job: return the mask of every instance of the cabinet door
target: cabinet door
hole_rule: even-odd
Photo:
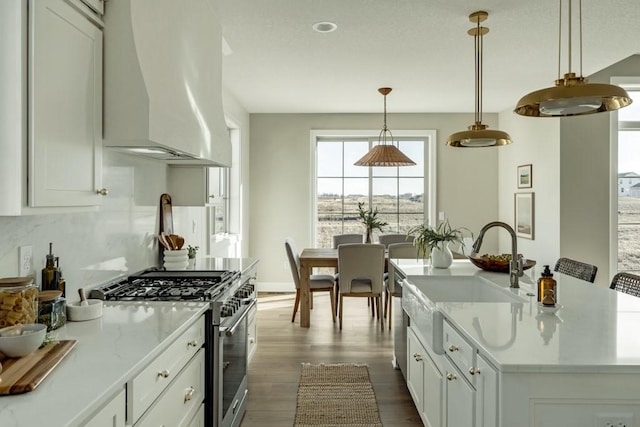
[[[125,427],[126,400],[125,395],[125,388],[119,393],[104,407],[83,424],[86,427]]]
[[[29,39],[29,186],[28,197],[29,205],[39,207],[99,205],[101,197],[95,192],[101,188],[102,141],[102,31],[77,10],[64,0],[30,0]]]
[[[446,404],[447,426],[452,427],[473,427],[475,407],[475,391],[462,374],[451,363],[447,358],[445,365],[446,389]]]
[[[415,405],[419,413],[422,415],[424,411],[424,367],[423,360],[426,356],[426,352],[411,329],[409,329],[407,339],[407,386],[412,397]]]
[[[476,427],[498,427],[498,376],[497,371],[481,356],[477,356],[476,383],[477,392],[476,399]]]
[[[427,427],[442,427],[442,415],[444,382],[444,378],[427,352],[427,356],[423,360],[424,369],[423,384],[423,402],[424,408],[423,419]]]

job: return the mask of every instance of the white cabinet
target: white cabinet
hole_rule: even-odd
[[[123,387],[121,391],[114,397],[101,409],[88,420],[81,424],[86,427],[125,427],[126,397],[125,388]]]
[[[85,7],[80,3],[61,0],[38,0],[29,2],[29,94],[28,121],[29,133],[28,150],[29,160],[28,169],[29,181],[28,196],[29,206],[40,207],[99,205],[101,196],[96,192],[101,189],[102,138],[102,31],[90,14],[81,12]]]
[[[475,398],[475,391],[472,385],[466,380],[464,375],[447,359],[445,372],[446,382],[446,412],[447,426],[451,427],[460,426],[473,426]]]
[[[495,368],[480,355],[478,355],[476,363],[476,369],[475,373],[476,379],[476,414],[475,418],[476,422],[475,427],[493,427],[498,426],[498,413],[499,409],[498,404],[498,374]]]
[[[104,2],[107,0],[81,0],[81,1],[95,12],[102,15],[104,12]]]
[[[443,376],[431,357],[433,354],[428,351],[421,343],[412,329],[408,328],[407,343],[408,348],[407,359],[407,385],[411,394],[417,409],[425,425],[431,427],[441,427],[443,420],[442,414],[443,400]]]
[[[102,151],[102,24],[98,16],[79,0],[8,0],[0,2],[0,49],[3,53],[3,64],[0,71],[0,148],[0,215],[16,215],[62,211],[74,207],[95,206],[100,204]]]

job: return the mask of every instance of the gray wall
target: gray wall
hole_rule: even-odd
[[[312,223],[311,176],[311,155],[310,130],[367,129],[381,129],[381,114],[251,114],[251,172],[250,255],[261,258],[259,280],[262,289],[277,288],[291,289],[291,274],[286,261],[283,240],[288,236],[294,238],[300,250],[311,245],[310,239]],[[473,122],[473,114],[389,114],[387,123],[392,130],[432,129],[437,131],[437,194],[436,211],[443,211],[454,227],[466,227],[477,233],[484,224],[498,218],[498,148],[482,149],[458,149],[447,147],[445,141],[449,134],[465,129]],[[492,128],[496,127],[498,114],[484,114],[485,122]],[[488,236],[483,248],[497,250],[497,237]]]

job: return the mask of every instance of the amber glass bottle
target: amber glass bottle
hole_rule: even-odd
[[[541,276],[538,280],[538,302],[546,306],[554,306],[557,302],[557,283],[555,279],[553,279],[553,275],[550,270],[548,265],[544,265],[544,270],[541,274]]]

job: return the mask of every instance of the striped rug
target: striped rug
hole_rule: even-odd
[[[349,427],[382,427],[379,415],[374,391],[370,379],[367,365],[361,364],[315,364],[303,363],[297,397],[296,413],[294,427],[328,427],[332,426]]]

